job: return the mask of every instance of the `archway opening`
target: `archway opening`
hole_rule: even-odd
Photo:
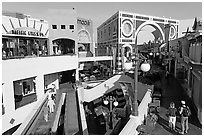
[[[52,41],[53,45],[53,50],[54,54],[59,54],[57,55],[63,54],[61,55],[68,54],[74,54],[75,52],[75,41],[71,39],[63,38],[59,38],[61,39],[56,39]]]
[[[152,24],[145,24],[145,25],[139,28],[139,30],[137,30],[136,38],[136,42],[135,40],[137,47],[138,45],[138,51],[143,54],[143,55],[147,57],[148,55],[149,57],[149,53],[154,53],[152,54],[156,53],[155,54],[159,52],[159,48],[164,41],[164,36],[161,31],[158,27]]]

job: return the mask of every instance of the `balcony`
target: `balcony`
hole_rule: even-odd
[[[36,57],[32,57],[16,58],[6,60],[2,60],[2,80],[8,79],[8,73],[9,75],[9,79],[17,80],[20,79],[31,77],[41,74],[47,74],[59,72],[69,70],[77,69],[78,67],[78,59],[77,55],[73,54],[69,55],[70,54],[65,55],[60,55],[46,56]]]

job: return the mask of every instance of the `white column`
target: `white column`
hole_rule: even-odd
[[[5,114],[12,114],[13,112],[14,110],[15,112],[15,106],[14,93],[13,82],[11,81],[6,81],[2,86],[3,98],[3,102],[5,109]]]
[[[53,55],[53,46],[51,38],[47,41],[49,41],[49,46],[47,46],[48,50],[48,54],[51,55]]]
[[[79,69],[76,69],[75,77],[76,81],[79,81]]]
[[[45,75],[41,74],[37,76],[36,79],[36,90],[37,100],[39,100],[44,94],[44,76]]]

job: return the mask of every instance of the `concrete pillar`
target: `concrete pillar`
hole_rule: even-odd
[[[13,81],[7,81],[2,85],[2,89],[3,95],[2,93],[3,102],[5,110],[5,114],[12,114],[13,112],[14,110],[15,112],[15,105],[14,94]]]
[[[44,75],[41,74],[39,75],[35,78],[36,82],[36,90],[37,100],[39,100],[44,94],[44,87],[45,89],[44,84]]]
[[[75,77],[76,81],[79,81],[79,69],[76,69]]]

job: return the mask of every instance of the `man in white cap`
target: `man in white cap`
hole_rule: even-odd
[[[190,116],[191,112],[189,108],[186,104],[185,101],[182,100],[181,102],[182,106],[179,108],[179,112],[181,116],[181,130],[180,134],[182,134],[187,133],[189,128],[188,125],[188,117]]]

